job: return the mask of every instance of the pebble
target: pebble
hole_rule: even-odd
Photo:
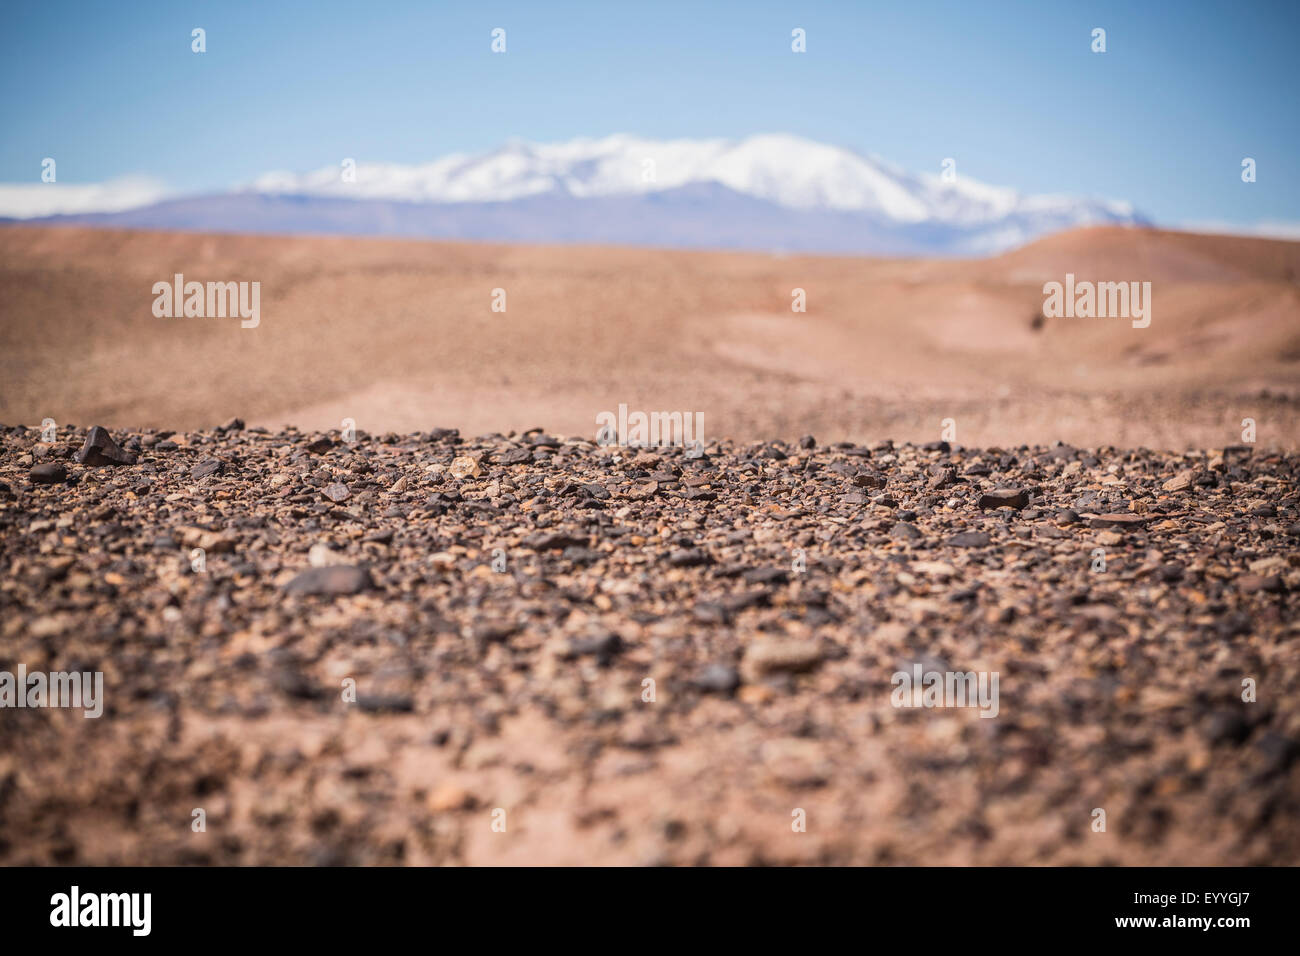
[[[61,484],[67,480],[68,474],[66,467],[58,462],[49,462],[36,465],[30,469],[29,475],[31,482],[39,484]]]
[[[323,567],[313,567],[300,573],[288,582],[285,589],[287,593],[294,594],[335,596],[356,594],[373,586],[369,570],[363,567],[348,565],[332,565]]]
[[[982,494],[979,499],[978,504],[979,509],[994,509],[1002,507],[1007,507],[1019,510],[1028,506],[1030,499],[1028,492],[1021,488],[999,488]]]
[[[224,470],[224,463],[218,459],[209,457],[204,459],[192,467],[190,474],[195,480],[219,474]]]
[[[823,656],[820,647],[812,641],[758,638],[746,650],[743,663],[747,671],[759,676],[773,672],[804,672],[815,668],[821,661]]]
[[[347,485],[337,482],[328,485],[322,490],[322,494],[327,498],[336,503],[340,503],[347,500],[351,495]]]

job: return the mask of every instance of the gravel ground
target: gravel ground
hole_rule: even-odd
[[[453,430],[378,436],[266,431],[235,422],[208,432],[61,430],[47,443],[35,427],[0,427],[0,670],[103,672],[103,716],[88,720],[78,708],[0,709],[0,863],[441,864],[523,863],[1300,864],[1300,622],[1292,609],[1300,578],[1299,456],[1247,445],[1185,454],[1068,446],[970,449],[935,445],[711,444],[701,458],[673,449],[612,448],[540,434],[464,438]],[[994,706],[898,706],[897,673],[998,675]]]

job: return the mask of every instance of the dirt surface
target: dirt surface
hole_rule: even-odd
[[[1055,442],[1183,450],[1240,443],[1244,418],[1254,419],[1260,444],[1300,450],[1300,243],[1125,229],[1092,229],[1063,234],[993,259],[957,262],[688,252],[645,249],[238,236],[23,227],[0,227],[0,422],[211,429],[233,415],[267,427],[341,428],[344,418],[373,433],[455,426],[468,435],[538,427],[594,438],[598,414],[619,408],[699,412],[712,439],[793,441],[809,431],[826,441],[937,440],[949,418],[957,441],[972,447]],[[1151,327],[1136,330],[1127,319],[1043,319],[1044,284],[1069,274],[1081,281],[1151,282]],[[260,282],[260,325],[245,329],[236,318],[155,318],[153,286],[180,273],[189,281]],[[803,290],[807,312],[792,312],[794,290]],[[504,291],[505,312],[491,311],[497,289]]]
[[[452,864],[857,863],[1299,864],[1300,853],[1300,657],[1297,456],[1248,445],[1181,454],[1057,447],[708,442],[702,457],[530,435],[463,437],[453,431],[353,436],[246,428],[238,421],[208,432],[62,429],[47,443],[35,428],[0,428],[0,670],[103,672],[104,714],[92,720],[75,709],[0,709],[0,863]],[[995,707],[896,707],[897,673],[999,675]]]

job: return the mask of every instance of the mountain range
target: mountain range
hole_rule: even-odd
[[[196,231],[374,236],[536,242],[571,242],[796,252],[931,255],[988,255],[1048,234],[1083,225],[1147,225],[1127,202],[1053,195],[1028,195],[964,177],[909,173],[878,158],[788,135],[759,135],[740,140],[653,140],[618,135],[553,144],[514,142],[484,154],[455,154],[421,165],[345,161],[307,173],[273,172],[224,193],[168,198],[127,209],[45,216],[23,221]]]

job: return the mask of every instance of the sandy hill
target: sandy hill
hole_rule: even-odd
[[[239,416],[253,423],[336,429],[345,417],[371,432],[451,426],[472,433],[541,427],[564,434],[594,434],[596,414],[625,403],[632,409],[703,411],[706,436],[937,440],[943,418],[955,419],[958,441],[969,446],[1044,441],[1184,448],[1239,442],[1242,418],[1256,418],[1260,444],[1296,447],[1300,359],[1300,243],[1112,228],[1063,233],[993,259],[956,261],[807,257],[618,248],[194,234],[17,226],[0,229],[0,422],[201,427]],[[1043,284],[1069,272],[1081,279],[1152,282],[1152,325],[1135,330],[1126,319],[1041,319]],[[197,281],[258,281],[261,289],[261,325],[244,330],[236,318],[155,318],[152,285],[178,273]],[[791,312],[793,289],[805,290],[807,312]],[[506,290],[506,312],[491,311],[495,288]]]

